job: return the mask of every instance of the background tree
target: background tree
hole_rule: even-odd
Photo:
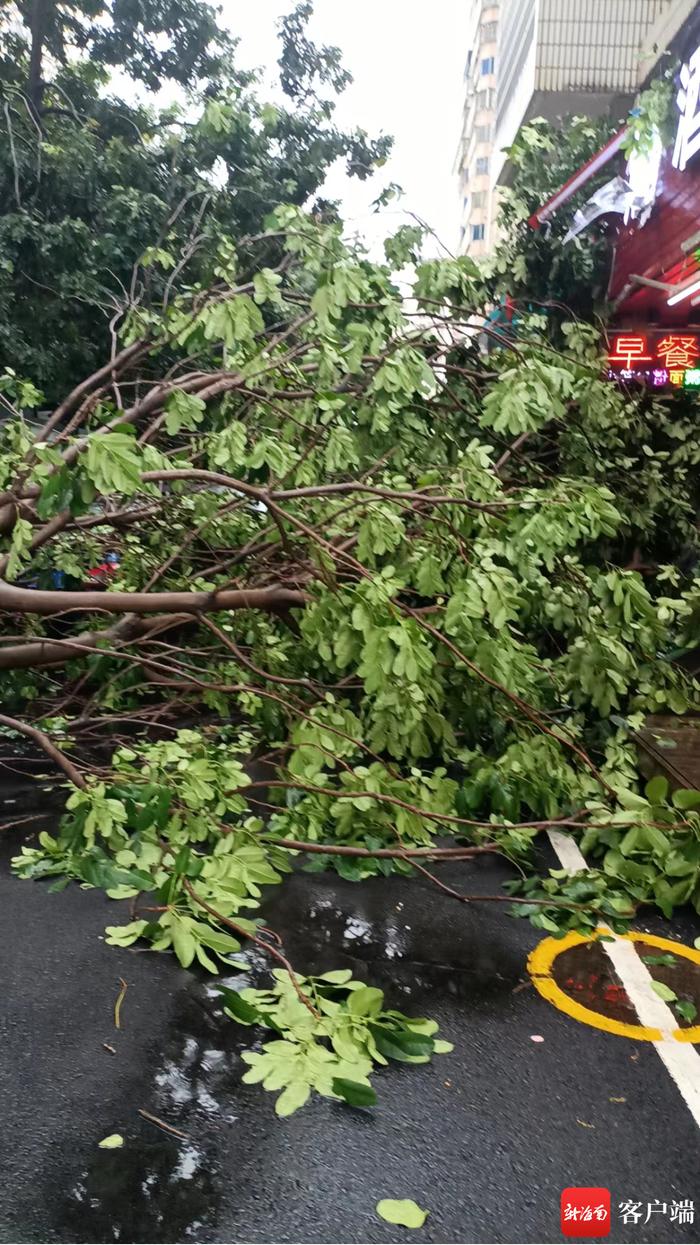
[[[116,67],[155,92],[168,80],[187,86],[202,78],[208,79],[220,72],[224,59],[233,50],[233,41],[218,25],[217,14],[221,11],[202,0],[113,0],[69,0],[68,4],[50,0],[3,0],[1,15],[6,43],[2,58],[3,78],[24,88],[36,118],[40,121],[44,110],[44,91],[57,66],[65,66],[77,55],[93,62],[95,66]]]
[[[489,265],[495,293],[506,294],[528,305],[531,311],[547,312],[555,323],[574,315],[589,320],[602,310],[609,269],[609,248],[605,237],[592,229],[583,236],[562,247],[573,213],[612,175],[607,165],[537,232],[527,223],[532,214],[602,147],[618,126],[607,118],[574,117],[561,118],[555,125],[538,117],[521,128],[507,155],[513,172],[510,184],[501,190],[499,218],[500,239]]]
[[[604,299],[610,272],[615,225],[596,223],[570,242],[563,242],[575,211],[616,172],[614,164],[604,167],[537,231],[528,223],[533,213],[603,146],[622,123],[569,116],[553,125],[539,118],[523,126],[509,152],[513,180],[502,192],[499,221],[500,239],[484,267],[486,286],[496,303],[507,295],[512,300],[515,316],[515,340],[541,336],[567,355],[572,348],[595,367],[610,308]],[[627,565],[650,569],[662,562],[680,562],[686,571],[697,566],[700,497],[695,448],[695,398],[683,391],[657,399],[642,386],[630,385],[624,420],[607,419],[606,383],[597,377],[579,412],[583,415],[540,436],[524,424],[521,433],[527,445],[524,465],[514,455],[509,469],[528,478],[536,462],[544,473],[584,474],[626,498],[627,513],[636,520],[627,530],[627,549],[612,555]],[[624,175],[624,162],[633,151],[645,152],[655,138],[667,146],[672,140],[674,105],[671,70],[667,70],[640,95],[626,121],[627,130],[617,171]],[[496,332],[510,332],[504,321],[496,321]]]
[[[29,375],[52,403],[105,357],[120,311],[137,292],[143,304],[159,306],[177,263],[188,280],[212,280],[218,237],[257,231],[267,211],[281,201],[303,204],[316,195],[332,162],[344,156],[351,176],[367,177],[388,154],[389,139],[369,140],[362,131],[344,132],[333,123],[333,97],[351,78],[340,66],[337,48],[315,48],[304,31],[312,6],[303,4],[281,23],[281,75],[290,108],[266,106],[255,97],[253,78],[234,68],[235,41],[216,25],[216,11],[201,0],[150,0],[138,6],[138,22],[130,2],[67,5],[45,0],[25,6],[5,5],[0,38],[0,357],[20,374]],[[182,103],[163,109],[126,102],[114,95],[108,72],[115,66],[153,90],[166,83],[189,87]],[[156,245],[160,263],[150,268],[148,284],[134,290],[135,266],[148,247]]]

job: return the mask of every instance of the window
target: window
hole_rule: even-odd
[[[474,193],[472,197],[472,207],[475,209],[482,209],[486,206],[487,196],[487,191],[480,191]]]
[[[496,96],[496,92],[492,89],[476,91],[475,101],[477,110],[483,110],[495,108]]]
[[[482,24],[480,34],[482,42],[494,42],[497,37],[497,33],[498,25],[496,21],[492,21],[487,23]]]
[[[482,58],[480,70],[482,76],[484,75],[493,74],[495,67],[495,58],[493,57]]]
[[[463,211],[465,214],[469,203],[469,197],[470,196],[466,195],[463,198]]]
[[[488,174],[489,170],[489,161],[488,157],[478,157],[476,160],[476,165],[475,169],[476,175],[481,175]]]
[[[475,242],[485,240],[485,224],[476,224],[471,226],[471,240]]]
[[[486,143],[491,140],[492,132],[490,126],[486,125],[487,126],[475,126],[475,137],[477,143]]]

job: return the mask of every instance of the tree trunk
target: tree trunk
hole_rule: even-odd
[[[42,104],[44,86],[42,75],[44,44],[46,36],[48,11],[51,0],[32,0],[30,24],[31,38],[31,45],[28,86],[28,93],[32,109],[38,121]]]

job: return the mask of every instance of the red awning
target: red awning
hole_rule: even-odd
[[[700,280],[700,263],[696,257],[700,252],[700,158],[681,172],[674,167],[668,150],[662,158],[656,190],[656,197],[649,219],[642,227],[635,220],[620,228],[615,245],[608,291],[617,323],[673,325],[700,322],[700,289],[691,291],[694,282]],[[529,225],[536,231],[598,173],[619,152],[627,130],[623,128],[615,135],[529,218]],[[668,300],[680,293],[670,306]]]

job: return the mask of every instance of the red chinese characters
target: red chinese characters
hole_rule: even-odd
[[[625,369],[630,370],[636,365],[642,362],[648,362],[652,361],[652,355],[648,353],[646,334],[618,334],[614,340],[614,348],[608,358],[611,363],[621,363]]]
[[[653,387],[684,386],[688,384],[686,374],[700,370],[700,335],[692,330],[673,331],[652,329],[648,331],[625,330],[614,333],[611,338],[611,346],[608,358],[611,379],[638,380],[644,381]]]
[[[674,334],[669,334],[656,344],[656,353],[659,359],[663,359],[665,367],[670,370],[682,370],[694,368],[698,355],[698,338],[692,335]]]

